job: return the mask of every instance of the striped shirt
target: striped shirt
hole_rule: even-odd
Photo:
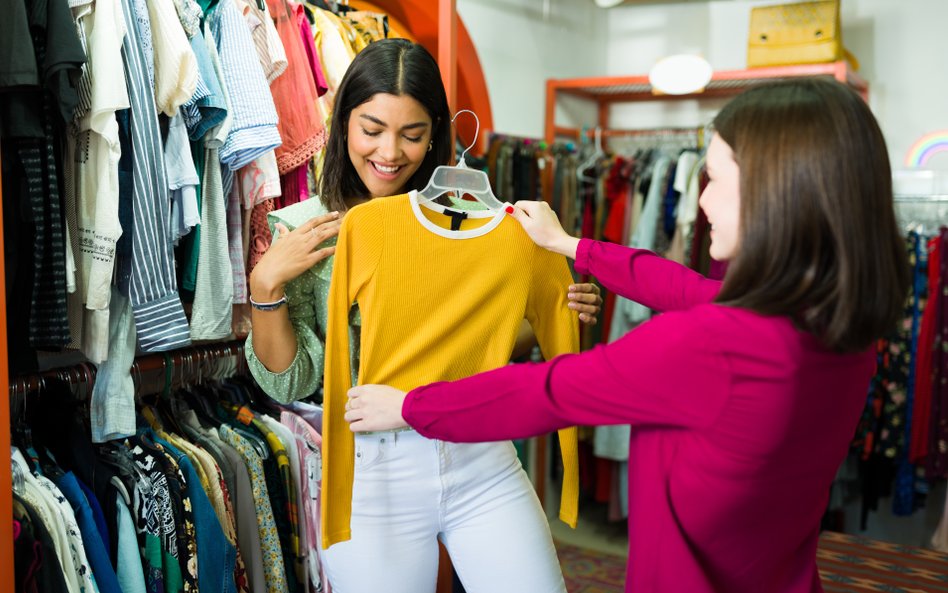
[[[249,163],[262,154],[279,146],[282,142],[277,127],[278,118],[267,80],[259,61],[252,37],[245,20],[232,0],[222,0],[209,11],[206,18],[215,37],[222,64],[223,76],[233,113],[233,124],[220,151],[221,162],[233,172]],[[225,195],[229,184],[225,183]]]
[[[206,40],[202,32],[198,31],[190,40],[191,46],[197,59],[198,73],[196,89],[190,100],[182,106],[182,112],[189,131],[189,136],[192,141],[197,141],[202,139],[207,131],[221,123],[227,115],[227,107],[219,80],[210,57]]]
[[[144,0],[122,0],[127,31],[123,49],[131,110],[131,136],[133,151],[133,210],[134,214],[130,293],[137,332],[141,349],[146,352],[167,350],[181,347],[190,343],[189,328],[177,291],[171,242],[169,235],[169,194],[153,89],[153,69],[149,65],[151,36],[147,8]]]

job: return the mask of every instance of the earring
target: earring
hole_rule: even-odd
[[[431,151],[433,148],[433,141],[432,141],[428,143],[430,144],[429,145],[427,149],[427,152],[431,152]]]

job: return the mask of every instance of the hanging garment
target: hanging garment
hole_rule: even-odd
[[[131,109],[131,144],[128,148],[132,154],[134,186],[132,193],[134,223],[130,235],[132,239],[132,254],[129,271],[119,271],[130,279],[130,296],[141,350],[147,352],[167,350],[184,346],[190,343],[188,323],[178,295],[168,223],[170,212],[167,183],[154,97],[150,38],[149,19],[144,0],[122,0],[127,33],[122,47]]]
[[[502,211],[488,217],[485,224],[455,231],[449,230],[451,217],[417,205],[417,191],[406,195],[374,200],[348,211],[339,234],[329,302],[329,326],[327,338],[323,436],[328,454],[324,457],[322,519],[324,547],[348,539],[354,464],[354,437],[342,415],[351,378],[347,323],[351,305],[358,301],[363,320],[359,383],[377,383],[407,389],[434,381],[455,379],[507,364],[522,319],[529,319],[546,358],[577,350],[578,320],[567,307],[566,290],[572,279],[564,258],[536,246],[517,223]],[[576,524],[578,477],[575,429],[559,434],[565,469],[560,515],[567,523]],[[426,286],[426,291],[406,290],[407,286]]]
[[[306,163],[326,142],[326,130],[317,108],[318,94],[303,44],[297,19],[285,0],[265,0],[286,52],[289,65],[286,73],[271,83],[272,94],[279,118],[278,127],[283,142],[275,151],[281,176]]]
[[[942,286],[940,279],[941,254],[939,237],[935,237],[927,242],[928,258],[928,281],[927,304],[924,309],[918,339],[917,361],[914,371],[915,396],[910,434],[909,462],[919,463],[927,456],[931,430],[931,401],[933,389],[932,375],[937,313],[939,309]]]
[[[120,1],[109,0],[90,4],[76,16],[89,59],[80,81],[81,101],[70,137],[66,144],[65,216],[76,269],[77,281],[69,297],[69,317],[72,341],[71,347],[80,348],[90,361],[99,363],[106,359],[108,349],[109,306],[117,243],[122,231],[119,221],[119,199],[118,168],[121,152],[116,111],[129,108],[129,99],[124,79],[121,49],[126,30]]]
[[[232,0],[221,0],[206,16],[206,22],[213,34],[220,57],[222,76],[228,95],[229,115],[232,119],[229,132],[219,152],[220,162],[234,172],[263,154],[280,146],[282,141],[277,128],[277,114],[266,78],[259,64],[252,37],[244,19]],[[225,182],[225,196],[228,188]]]
[[[926,465],[926,476],[931,479],[948,477],[948,292],[944,288],[945,279],[948,278],[948,228],[942,227],[940,234],[941,269],[940,273],[942,289],[937,306],[935,355],[933,361],[934,377],[931,405],[931,429],[929,449]]]
[[[62,224],[61,173],[61,150],[65,125],[72,122],[80,100],[77,85],[86,56],[68,5],[64,0],[33,0],[26,3],[26,21],[16,19],[17,13],[10,14],[10,40],[32,36],[32,42],[23,46],[30,54],[12,49],[10,57],[17,62],[3,65],[0,75],[12,85],[18,81],[29,86],[5,88],[0,96],[0,135],[3,139],[4,161],[14,165],[4,172],[4,206],[12,222],[19,220],[26,227],[13,236],[25,242],[6,251],[8,260],[16,260],[20,273],[18,285],[7,283],[9,293],[25,291],[29,302],[29,313],[24,324],[13,322],[13,327],[24,330],[26,335],[13,331],[14,351],[20,348],[61,348],[70,342],[70,333],[67,314],[66,249],[66,230]]]

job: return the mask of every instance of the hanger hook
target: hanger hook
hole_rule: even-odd
[[[476,126],[474,137],[471,144],[466,148],[465,148],[460,157],[458,166],[464,166],[464,156],[474,147],[477,142],[479,131],[479,125],[480,127],[479,119],[475,112],[467,109],[463,109],[458,111],[457,111],[452,119],[452,123],[453,125],[460,114],[465,113],[469,113],[475,118]]]

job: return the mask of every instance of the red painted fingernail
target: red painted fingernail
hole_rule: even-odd
[[[508,214],[513,214],[514,210],[514,207],[512,206],[508,206],[505,208],[505,212]]]

